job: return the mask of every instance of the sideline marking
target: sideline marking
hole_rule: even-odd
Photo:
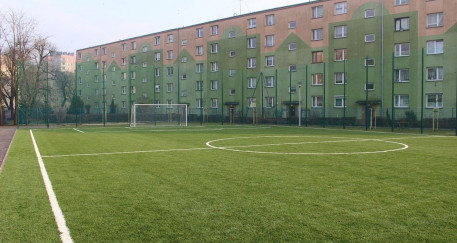
[[[66,224],[66,220],[65,219],[62,211],[59,205],[54,191],[53,190],[52,185],[45,167],[44,163],[33,134],[32,130],[30,130],[31,137],[38,160],[41,172],[43,178],[50,202],[57,226],[60,233],[60,237],[63,243],[72,243],[73,241],[71,237],[69,229]]]
[[[74,130],[81,133],[86,133],[76,128],[73,128],[73,130]]]
[[[402,147],[397,149],[385,150],[374,151],[358,152],[336,152],[332,153],[304,152],[272,152],[256,151],[233,149],[234,148],[252,147],[271,146],[275,146],[297,144],[330,143],[340,142],[340,141],[330,141],[310,142],[292,143],[274,144],[256,145],[234,146],[224,147],[220,147],[212,145],[213,142],[228,140],[242,139],[261,138],[268,138],[295,137],[293,138],[302,137],[316,137],[314,136],[259,136],[257,137],[244,137],[226,138],[208,141],[206,145],[211,148],[230,151],[251,153],[266,154],[294,155],[345,155],[368,154],[383,153],[399,151],[407,149],[409,147],[407,144],[385,140],[379,139],[368,139],[356,138],[348,140],[340,140],[343,142],[348,142],[353,141],[357,142],[372,141],[376,141],[395,144],[401,145]],[[332,137],[335,138],[341,138],[339,137]]]
[[[148,153],[165,152],[184,151],[203,150],[207,150],[211,148],[203,147],[205,148],[197,148],[179,149],[175,149],[159,150],[141,151],[137,151],[117,152],[111,152],[101,153],[81,154],[75,154],[61,155],[57,155],[41,156],[44,158],[51,158],[70,157],[89,156],[109,155],[129,154],[144,153]]]

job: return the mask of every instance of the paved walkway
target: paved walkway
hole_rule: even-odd
[[[0,173],[1,173],[6,157],[8,151],[16,130],[16,127],[6,126],[7,127],[1,126],[0,127]]]

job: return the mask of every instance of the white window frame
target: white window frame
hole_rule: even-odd
[[[409,69],[396,69],[395,72],[394,77],[394,81],[400,83],[402,83],[409,82],[410,78],[409,71]],[[406,80],[405,75],[407,75],[407,79]]]
[[[343,72],[335,72],[335,80],[334,80],[336,85],[341,85],[345,84],[345,73]]]
[[[248,27],[249,29],[256,28],[257,26],[256,22],[256,18],[252,18],[248,19]]]
[[[229,34],[229,38],[235,38],[236,36],[236,32],[234,31],[230,31]]]
[[[204,29],[202,28],[197,28],[196,31],[196,38],[203,38],[204,34]]]
[[[371,84],[372,88],[368,89],[368,91],[374,91],[375,89],[375,84],[373,83],[368,83],[369,87]],[[367,85],[368,84],[364,83],[364,91],[367,91]]]
[[[275,76],[266,76],[265,79],[265,87],[268,88],[273,88],[275,84]]]
[[[169,60],[173,59],[173,55],[174,56],[173,50],[168,50],[167,53],[167,59]]]
[[[323,96],[312,96],[312,108],[321,108],[323,107],[324,99],[323,101]]]
[[[172,34],[168,34],[167,37],[168,43],[173,43],[174,41],[174,35]]]
[[[266,47],[270,47],[275,46],[275,36],[273,35],[266,35],[265,38],[265,45]]]
[[[271,15],[266,15],[266,20],[265,25],[267,26],[271,26],[275,25],[275,15],[273,14],[269,14]]]
[[[374,67],[375,65],[375,59],[373,58],[368,58],[368,60],[366,59],[364,59],[364,65],[367,66],[367,60],[368,62],[368,63],[372,61],[372,64],[368,64],[368,67]]]
[[[312,18],[314,19],[318,18],[322,18],[324,13],[324,9],[323,5],[319,5],[321,6],[312,7]]]
[[[324,77],[323,73],[313,73],[312,76],[312,85],[315,86],[322,86],[324,84],[323,75]]]
[[[317,29],[313,29],[312,32],[313,33],[312,40],[315,41],[323,40],[323,29],[321,28]]]
[[[265,97],[265,108],[274,108],[275,106],[274,97]]]
[[[203,81],[196,81],[196,91],[202,91],[203,89]]]
[[[347,49],[345,48],[341,48],[343,49],[335,49],[335,52],[334,61],[339,62],[339,61],[343,61],[347,59]],[[343,52],[341,53],[341,57],[342,58],[338,59],[338,52]]]
[[[154,36],[154,43],[156,46],[161,44],[161,40],[160,36],[156,36],[155,38]]]
[[[204,55],[204,51],[203,46],[197,46],[196,49],[197,54],[196,52],[197,57],[198,56],[200,56]]]
[[[335,26],[334,29],[334,37],[335,39],[342,38],[346,38],[347,36],[347,25],[341,25],[339,26]]]
[[[403,57],[410,56],[410,43],[399,43],[394,45],[395,49],[395,57]]]
[[[296,29],[296,21],[290,21],[288,25],[288,28],[291,29]]]
[[[410,18],[408,17],[404,17],[400,18],[396,18],[394,21],[394,27],[396,32],[401,31],[406,31],[410,30]]]
[[[213,62],[209,63],[211,64],[211,72],[217,72],[218,70],[218,62]]]
[[[346,14],[347,12],[347,2],[338,2],[340,3],[335,3],[334,8],[335,6],[334,11],[334,15],[339,15]]]
[[[443,108],[444,99],[443,94],[444,93],[427,93],[425,94],[426,102],[426,108]],[[432,102],[435,104],[432,106],[429,104],[429,99],[432,98],[436,101]]]
[[[432,55],[443,54],[444,52],[444,40],[429,40],[431,41],[427,41],[427,54]],[[431,45],[432,43],[432,47]]]
[[[202,109],[203,108],[203,104],[202,99],[198,98],[197,100],[196,98],[196,108],[198,109]]]
[[[438,81],[443,81],[444,79],[444,71],[443,66],[438,66],[434,67],[427,67],[426,69],[427,81],[437,82]],[[430,74],[431,70],[434,70],[434,77],[430,78]]]
[[[248,80],[248,88],[251,89],[252,89],[256,88],[257,82],[256,78],[254,77],[249,77]]]
[[[157,52],[153,55],[155,56],[155,61],[160,61],[161,59],[161,52]]]
[[[256,58],[254,57],[252,58],[248,58],[247,61],[248,63],[247,68],[252,69],[256,68]]]
[[[254,38],[248,38],[247,40],[248,44],[247,42],[247,48],[250,49],[254,49],[256,48],[257,40],[256,42],[256,37],[252,37]]]
[[[266,56],[266,67],[274,67],[275,65],[275,56]]]
[[[444,14],[441,12],[437,13],[435,13],[429,14],[427,16],[427,28],[431,28],[442,27],[444,24]]]
[[[218,99],[216,98],[211,98],[211,108],[215,109],[218,108]]]
[[[400,95],[394,95],[394,107],[397,108],[409,108],[409,95],[402,94]]]
[[[218,90],[218,81],[216,80],[211,80],[211,90],[214,90],[212,91],[217,90]]]
[[[395,6],[404,5],[406,5],[410,3],[410,0],[395,0]]]
[[[346,97],[342,95],[338,95],[334,96],[334,107],[337,108],[342,108],[346,107]],[[341,100],[341,105],[338,105],[337,102],[339,100]]]
[[[211,35],[214,36],[219,34],[219,27],[218,25],[214,25],[212,26],[211,27]]]
[[[169,93],[173,92],[173,83],[167,83],[167,93]]]
[[[365,35],[365,43],[370,43],[375,42],[375,34],[369,34]]]
[[[289,43],[289,49],[287,50],[291,51],[295,51],[297,49],[297,45],[294,41],[294,43]]]
[[[374,18],[375,16],[375,9],[369,9],[365,10],[365,18]]]
[[[229,57],[233,58],[234,57],[236,56],[236,52],[232,50],[232,51],[229,52]]]
[[[211,53],[212,53],[215,54],[213,53],[218,53],[218,43],[212,43],[214,44],[210,44]]]

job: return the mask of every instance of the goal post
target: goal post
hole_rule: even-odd
[[[162,125],[177,126],[187,126],[188,109],[187,104],[134,104],[132,107],[132,115],[131,120],[130,127],[145,126],[158,126]]]

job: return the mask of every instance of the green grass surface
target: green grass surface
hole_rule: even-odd
[[[437,241],[448,242],[457,240],[457,138],[422,136],[411,134],[399,134],[284,127],[212,126],[206,127],[129,129],[123,128],[81,128],[82,133],[69,129],[34,130],[34,134],[72,237],[76,242],[151,241],[219,242],[224,241],[247,242],[322,241],[397,242]],[[46,194],[28,130],[19,130],[3,172],[0,176],[0,242],[17,241],[57,241],[58,234]],[[397,149],[400,151],[370,153]],[[208,141],[216,149],[205,146]]]

